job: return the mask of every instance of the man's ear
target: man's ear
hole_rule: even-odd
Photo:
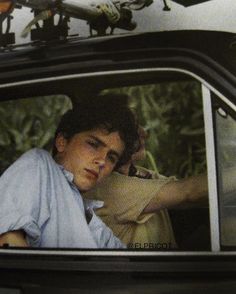
[[[65,148],[67,144],[67,138],[66,140],[62,133],[59,133],[56,138],[55,143],[56,148],[58,153],[64,152]]]

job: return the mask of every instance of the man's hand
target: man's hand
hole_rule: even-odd
[[[5,233],[1,235],[0,236],[0,246],[7,245],[8,245],[11,247],[28,247],[28,245],[26,241],[24,232],[20,230],[16,231],[13,231]]]

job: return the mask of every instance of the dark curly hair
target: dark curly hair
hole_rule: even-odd
[[[139,146],[138,126],[134,115],[127,105],[128,96],[123,94],[107,94],[103,95],[100,95],[86,101],[82,101],[75,105],[73,109],[66,112],[62,117],[55,134],[52,156],[55,157],[57,152],[55,144],[55,140],[58,134],[62,134],[66,139],[72,138],[75,134],[97,128],[102,128],[108,131],[109,133],[114,132],[118,132],[125,145],[125,149],[115,168],[120,167],[130,159],[132,154],[138,150]]]

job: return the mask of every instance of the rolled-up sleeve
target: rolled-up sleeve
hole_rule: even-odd
[[[0,201],[1,205],[0,214],[0,234],[1,234],[11,231],[22,230],[26,233],[28,242],[30,246],[37,246],[40,244],[41,232],[42,227],[49,217],[49,201],[47,193],[46,176],[46,172],[39,154],[35,148],[22,156],[13,164],[7,169],[0,179]]]

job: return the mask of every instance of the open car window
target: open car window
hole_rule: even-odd
[[[130,106],[135,112],[140,123],[147,132],[148,136],[146,140],[146,159],[137,163],[142,166],[163,177],[174,177],[177,179],[181,179],[200,174],[206,174],[207,169],[206,156],[205,135],[203,115],[203,101],[201,85],[196,79],[187,78],[189,79],[170,82],[164,82],[109,89],[103,91],[106,93],[127,93],[132,97],[130,101]],[[188,205],[184,207],[176,207],[169,210],[169,213],[179,250],[211,250],[209,215],[208,200],[206,199],[192,205]],[[137,243],[136,248],[143,248]],[[146,248],[153,247],[149,243]]]
[[[186,76],[182,79],[172,79],[168,82],[165,72],[163,81],[156,81],[152,78],[150,83],[147,78],[144,82],[140,81],[125,83],[125,86],[102,88],[95,87],[93,91],[89,90],[87,98],[85,88],[74,85],[73,91],[74,95],[65,96],[60,94],[48,96],[36,97],[6,101],[1,103],[0,110],[4,119],[1,123],[1,139],[0,143],[1,153],[1,173],[22,154],[31,148],[38,147],[50,151],[56,127],[61,115],[82,99],[93,99],[93,94],[102,93],[127,93],[130,97],[129,105],[135,113],[140,124],[149,136],[146,140],[146,158],[136,164],[150,171],[159,178],[170,178],[179,179],[204,173],[207,171],[206,157],[205,134],[204,128],[202,94],[201,83],[194,79]],[[211,250],[208,199],[190,207],[177,207],[169,210],[168,220],[171,224],[175,242],[170,246],[166,241],[152,242],[143,240],[135,242],[135,245],[129,246],[129,250],[149,250],[164,251],[169,250],[192,251],[206,251]],[[155,235],[161,234],[162,227],[154,223],[153,231]]]

